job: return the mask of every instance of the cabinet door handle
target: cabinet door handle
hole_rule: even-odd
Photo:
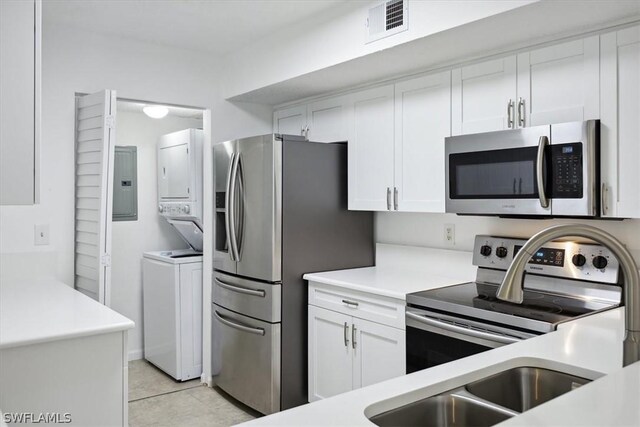
[[[352,306],[358,307],[359,303],[357,302],[344,299],[341,301],[345,304]]]
[[[387,210],[391,210],[391,192],[390,187],[387,187]]]
[[[398,197],[399,199],[398,191],[397,187],[394,187],[394,210],[398,211]]]
[[[352,326],[352,348],[355,349],[357,344],[356,339],[356,328],[354,323]]]
[[[344,343],[347,348],[349,345],[349,337],[348,339],[349,332],[348,334],[349,327],[347,322],[345,322],[344,325]]]
[[[607,195],[608,189],[606,185],[603,181],[602,186],[601,195],[601,199],[602,211],[603,215],[607,213],[608,212],[607,199]]]
[[[507,105],[507,119],[508,128],[513,128],[514,126],[513,113],[514,103],[510,98]]]
[[[525,105],[525,100],[521,97],[520,96],[518,103],[518,122],[520,127],[524,127],[525,125],[524,109]]]

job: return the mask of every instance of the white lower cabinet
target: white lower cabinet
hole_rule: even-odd
[[[352,390],[353,386],[352,370],[353,358],[350,342],[351,338],[350,331],[352,317],[326,309],[309,306],[308,323],[309,333],[308,337],[309,347],[309,401],[314,401]]]
[[[405,331],[384,325],[354,317],[352,325],[352,336],[355,340],[352,345],[354,359],[353,364],[353,390],[406,374],[406,358]]]
[[[309,370],[309,402],[315,401],[405,374],[405,331],[400,329],[361,319],[353,316],[314,306],[309,304],[308,320]]]

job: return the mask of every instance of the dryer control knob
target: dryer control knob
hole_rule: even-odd
[[[183,209],[184,213],[188,213],[186,214],[190,213],[190,206],[188,205],[184,205]]]

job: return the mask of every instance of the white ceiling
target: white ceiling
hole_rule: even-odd
[[[339,0],[90,0],[43,0],[43,18],[45,22],[74,27],[96,32],[181,48],[203,51],[223,55],[243,47],[280,28],[336,7],[346,7],[355,1]]]

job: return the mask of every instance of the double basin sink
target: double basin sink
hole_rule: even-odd
[[[380,427],[397,426],[436,426],[440,427],[451,426],[492,426],[555,398],[591,381],[591,380],[556,371],[534,367],[516,367],[444,393],[408,404],[372,417],[369,420]]]

